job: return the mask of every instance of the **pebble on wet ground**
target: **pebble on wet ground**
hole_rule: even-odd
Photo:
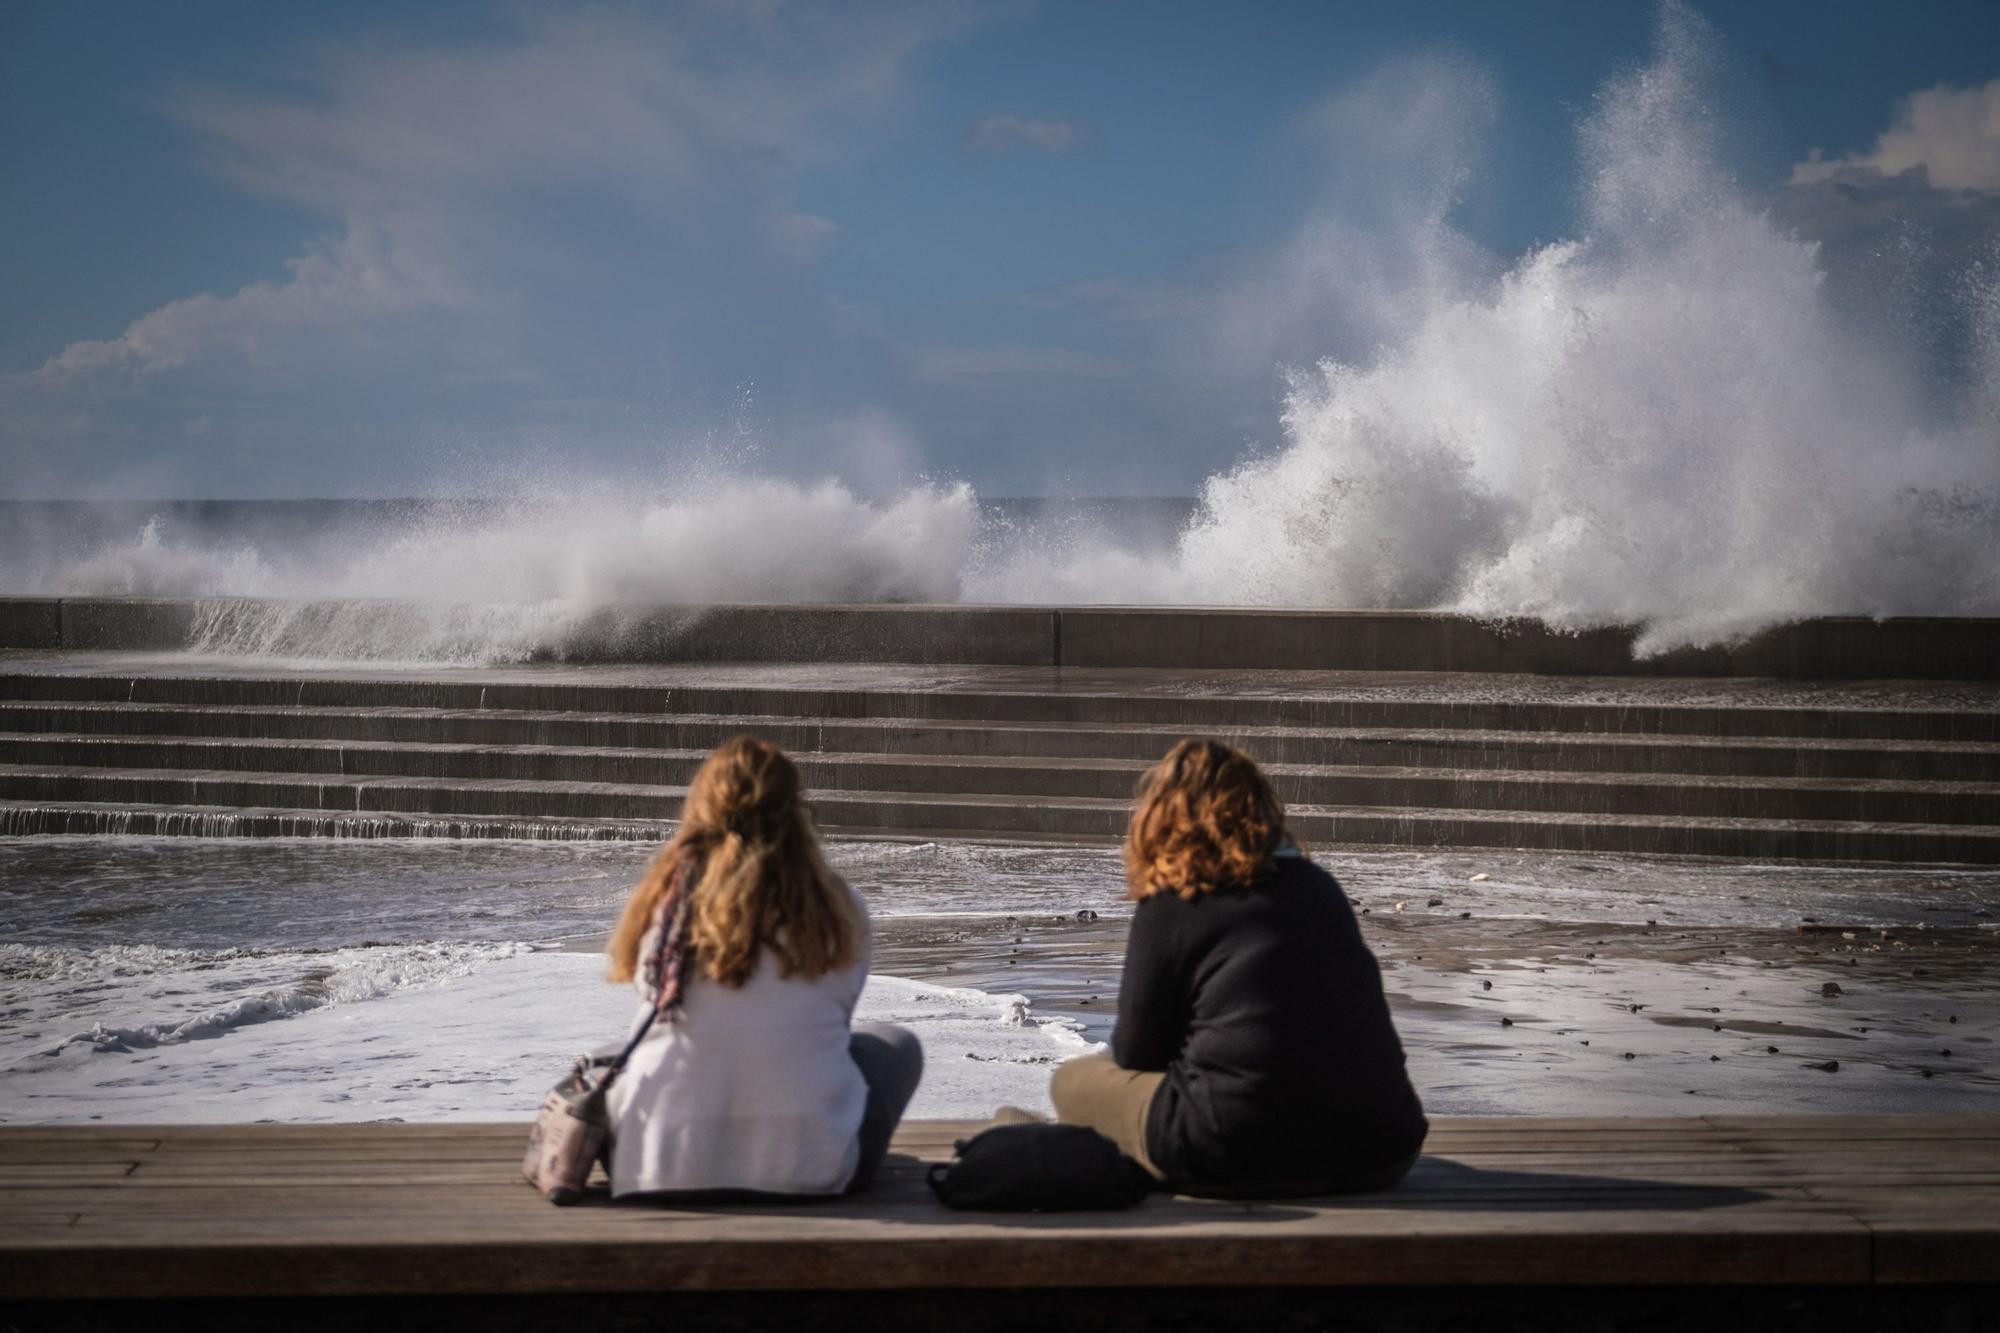
[[[1445,989],[1455,990],[1458,1016],[1425,1013],[1424,1022],[1445,1028],[1481,1012],[1465,1002],[1464,982],[1471,978],[1481,999],[1495,999],[1499,975],[1510,976],[1504,1014],[1484,1010],[1484,1021],[1503,1027],[1505,1042],[1472,1045],[1472,1062],[1491,1064],[1502,1080],[1508,1056],[1535,1056],[1567,1035],[1594,1054],[1595,1040],[1574,1037],[1559,1024],[1582,1014],[1537,1009],[1547,983],[1561,1004],[1589,1000],[1599,1013],[1622,1012],[1608,1037],[1613,1055],[1632,1067],[1625,1075],[1604,1080],[1607,1096],[1632,1098],[1635,1089],[1666,1097],[1686,1088],[1653,1082],[1683,1077],[1693,1063],[1736,1063],[1736,1057],[1755,1050],[1754,1035],[1786,1035],[1792,1046],[1767,1045],[1769,1055],[1790,1055],[1789,1061],[1739,1069],[1717,1084],[1703,1086],[1696,1093],[1734,1103],[1781,1095],[1775,1089],[1794,1086],[1798,1076],[1784,1071],[1837,1072],[1860,1081],[1856,1095],[1877,1096],[1878,1076],[1893,1068],[1901,1079],[1917,1076],[1947,1092],[1955,1079],[1988,1080],[1978,1060],[1957,1061],[1945,1046],[1929,1046],[1931,1066],[1925,1067],[1922,1027],[1938,1023],[1984,1029],[1986,1014],[1940,1012],[1937,974],[1957,975],[1942,946],[1972,954],[1962,966],[1970,976],[2000,953],[1990,935],[1974,939],[1980,950],[1962,949],[1959,939],[1927,941],[1939,951],[1914,970],[1906,956],[1890,960],[1896,946],[1841,948],[1837,925],[1809,941],[1820,948],[1806,955],[1789,924],[1735,931],[1724,948],[1704,927],[1689,928],[1668,912],[1613,927],[1594,923],[1480,917],[1476,909],[1444,911],[1451,898],[1436,890],[1399,899],[1365,894],[1383,907],[1382,921],[1372,921],[1372,906],[1353,905],[1363,929],[1390,974],[1408,967],[1410,980],[1391,983],[1392,1002],[1448,1004]],[[1101,930],[1108,955],[1120,952],[1124,929],[1113,911],[1092,922],[1075,907],[1061,907],[1061,918],[1030,915],[1008,924],[987,964],[1008,978],[1001,987],[1035,980],[1027,975],[1042,949],[1020,948],[1019,967],[1008,955],[1010,942],[1074,949]],[[1091,952],[1088,980],[1079,967],[1047,996],[1037,993],[1037,1007],[1057,1012],[1069,1005],[1093,1041],[1108,1037],[1113,998],[1099,969],[1108,965]],[[1866,1043],[1828,1066],[1826,1046],[1812,1037],[1864,1034]],[[1906,1031],[1895,1022],[1876,1022],[1921,994],[1931,1008]],[[1655,1023],[1687,1030],[1679,1046],[1640,1048]],[[1827,981],[1831,965],[1860,966],[1874,983]],[[1685,1041],[1698,1032],[1705,1013],[1712,1035],[1731,1034],[1731,1041],[1702,1049]],[[1664,987],[1644,1003],[1629,998],[1641,979]],[[1627,967],[1655,968],[1680,963],[1689,971],[1624,975]],[[1927,1105],[1933,1093],[1903,1085],[1913,1108]],[[1840,1099],[1845,1079],[1829,1079],[1818,1097]],[[1797,1025],[1816,1009],[1832,1034]],[[1929,988],[1903,981],[1917,970],[1931,973]],[[1749,971],[1762,965],[1782,970],[1755,981]],[[1588,1081],[1591,1061],[1577,1061],[1574,1077]],[[1734,993],[1730,1005],[1688,1003],[1698,998],[1717,1000]],[[1516,1008],[1537,1016],[1535,1025],[1511,1015]],[[1630,1026],[1629,1050],[1615,1028]],[[1852,1021],[1864,1017],[1874,1024],[1865,1032]],[[1021,923],[1033,923],[1030,935],[1021,935]]]

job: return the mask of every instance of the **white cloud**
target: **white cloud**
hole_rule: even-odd
[[[57,384],[96,372],[155,373],[179,368],[201,359],[231,358],[254,364],[280,356],[287,336],[345,326],[358,335],[381,319],[424,308],[468,305],[471,295],[425,229],[405,218],[386,226],[359,217],[351,219],[343,236],[315,246],[289,264],[289,281],[251,283],[230,297],[202,294],[169,303],[137,320],[115,339],[71,343],[36,371],[37,380]]]
[[[1869,151],[1828,160],[1818,149],[1793,169],[1790,180],[1795,185],[1831,180],[1842,170],[1865,169],[1892,176],[1920,168],[1934,188],[1949,190],[2000,191],[2000,78],[1979,87],[1963,89],[1941,86],[1913,93],[1897,107],[1890,128],[1882,133]]]
[[[164,114],[190,131],[206,165],[245,190],[324,218],[325,235],[304,247],[282,276],[168,302],[114,334],[61,347],[35,372],[0,377],[0,449],[45,455],[51,479],[65,464],[46,444],[58,436],[93,440],[100,457],[203,485],[292,487],[338,452],[341,470],[396,489],[414,480],[406,460],[454,439],[550,431],[568,448],[656,445],[655,403],[677,431],[698,435],[771,357],[810,368],[791,376],[805,394],[822,378],[850,384],[893,359],[829,332],[826,295],[800,280],[794,265],[822,255],[840,234],[837,222],[800,206],[803,171],[838,161],[898,107],[912,59],[975,17],[965,4],[742,5],[719,0],[660,10],[500,8],[493,29],[422,46],[385,40],[321,49],[300,69],[231,86],[180,87],[158,100]],[[575,421],[576,402],[603,404],[592,422]]]
[[[1085,122],[1059,118],[1037,118],[1008,113],[993,113],[980,118],[967,129],[964,146],[973,151],[1001,154],[1018,147],[1034,149],[1054,154],[1066,153],[1082,147],[1090,141],[1091,129]]]
[[[672,193],[725,169],[786,179],[799,165],[835,159],[855,121],[894,103],[905,64],[918,49],[963,22],[957,8],[772,6],[755,16],[729,4],[682,9],[674,22],[630,13],[532,11],[513,39],[438,48],[350,48],[329,55],[283,92],[182,91],[166,100],[168,113],[204,136],[219,168],[251,188],[328,212],[402,208],[414,199],[490,191],[518,183],[610,179],[639,194]]]

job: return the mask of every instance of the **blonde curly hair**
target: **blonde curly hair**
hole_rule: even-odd
[[[844,883],[826,865],[801,792],[797,768],[778,746],[747,734],[727,741],[709,756],[689,786],[678,831],[658,853],[630,897],[608,944],[611,980],[629,982],[638,968],[640,944],[653,924],[675,869],[687,858],[696,858],[701,870],[690,899],[692,958],[702,975],[728,987],[741,987],[750,977],[764,948],[777,955],[782,976],[811,980],[853,962],[862,928]]]
[[[1140,900],[1171,891],[1186,900],[1216,889],[1250,884],[1274,869],[1273,856],[1285,835],[1284,812],[1268,780],[1248,755],[1215,741],[1190,739],[1179,742],[1142,777],[1122,853],[1131,898]]]

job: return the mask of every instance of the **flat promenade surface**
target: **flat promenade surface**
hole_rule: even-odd
[[[320,686],[344,682],[421,683],[439,687],[478,687],[616,691],[737,690],[773,692],[863,692],[890,697],[952,694],[1128,697],[1160,700],[1253,699],[1331,703],[1369,701],[1455,705],[1560,703],[1615,707],[1836,709],[1845,711],[1911,709],[1989,714],[2000,709],[2000,679],[1924,680],[1918,679],[1792,680],[1770,677],[1704,678],[1401,670],[1005,665],[850,662],[787,662],[525,663],[491,666],[206,656],[175,651],[79,651],[0,648],[0,674],[156,681],[245,681],[279,679],[305,684],[305,705]]]
[[[13,1300],[573,1293],[1183,1287],[1892,1286],[1991,1284],[2000,1276],[2000,1115],[1602,1119],[1444,1118],[1436,1124],[1425,1156],[1403,1187],[1383,1195],[1247,1205],[1157,1197],[1131,1212],[1037,1216],[947,1213],[930,1199],[922,1171],[971,1126],[936,1121],[905,1125],[878,1187],[856,1199],[797,1206],[631,1206],[599,1197],[567,1210],[545,1204],[517,1178],[522,1125],[280,1125],[181,1127],[0,1128],[0,1293]]]

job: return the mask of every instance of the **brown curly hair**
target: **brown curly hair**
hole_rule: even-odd
[[[1178,743],[1142,777],[1122,853],[1131,899],[1143,899],[1169,891],[1187,900],[1214,889],[1251,884],[1273,869],[1273,855],[1285,835],[1284,812],[1267,778],[1247,755],[1217,741],[1188,739]]]
[[[627,982],[637,970],[639,950],[678,864],[692,856],[701,869],[690,898],[692,957],[703,975],[728,987],[740,987],[750,978],[763,948],[775,952],[782,976],[811,980],[847,965],[855,959],[863,927],[842,881],[826,865],[802,795],[798,769],[777,745],[746,734],[726,741],[709,756],[690,784],[677,832],[656,856],[629,899],[609,942],[610,980]]]

